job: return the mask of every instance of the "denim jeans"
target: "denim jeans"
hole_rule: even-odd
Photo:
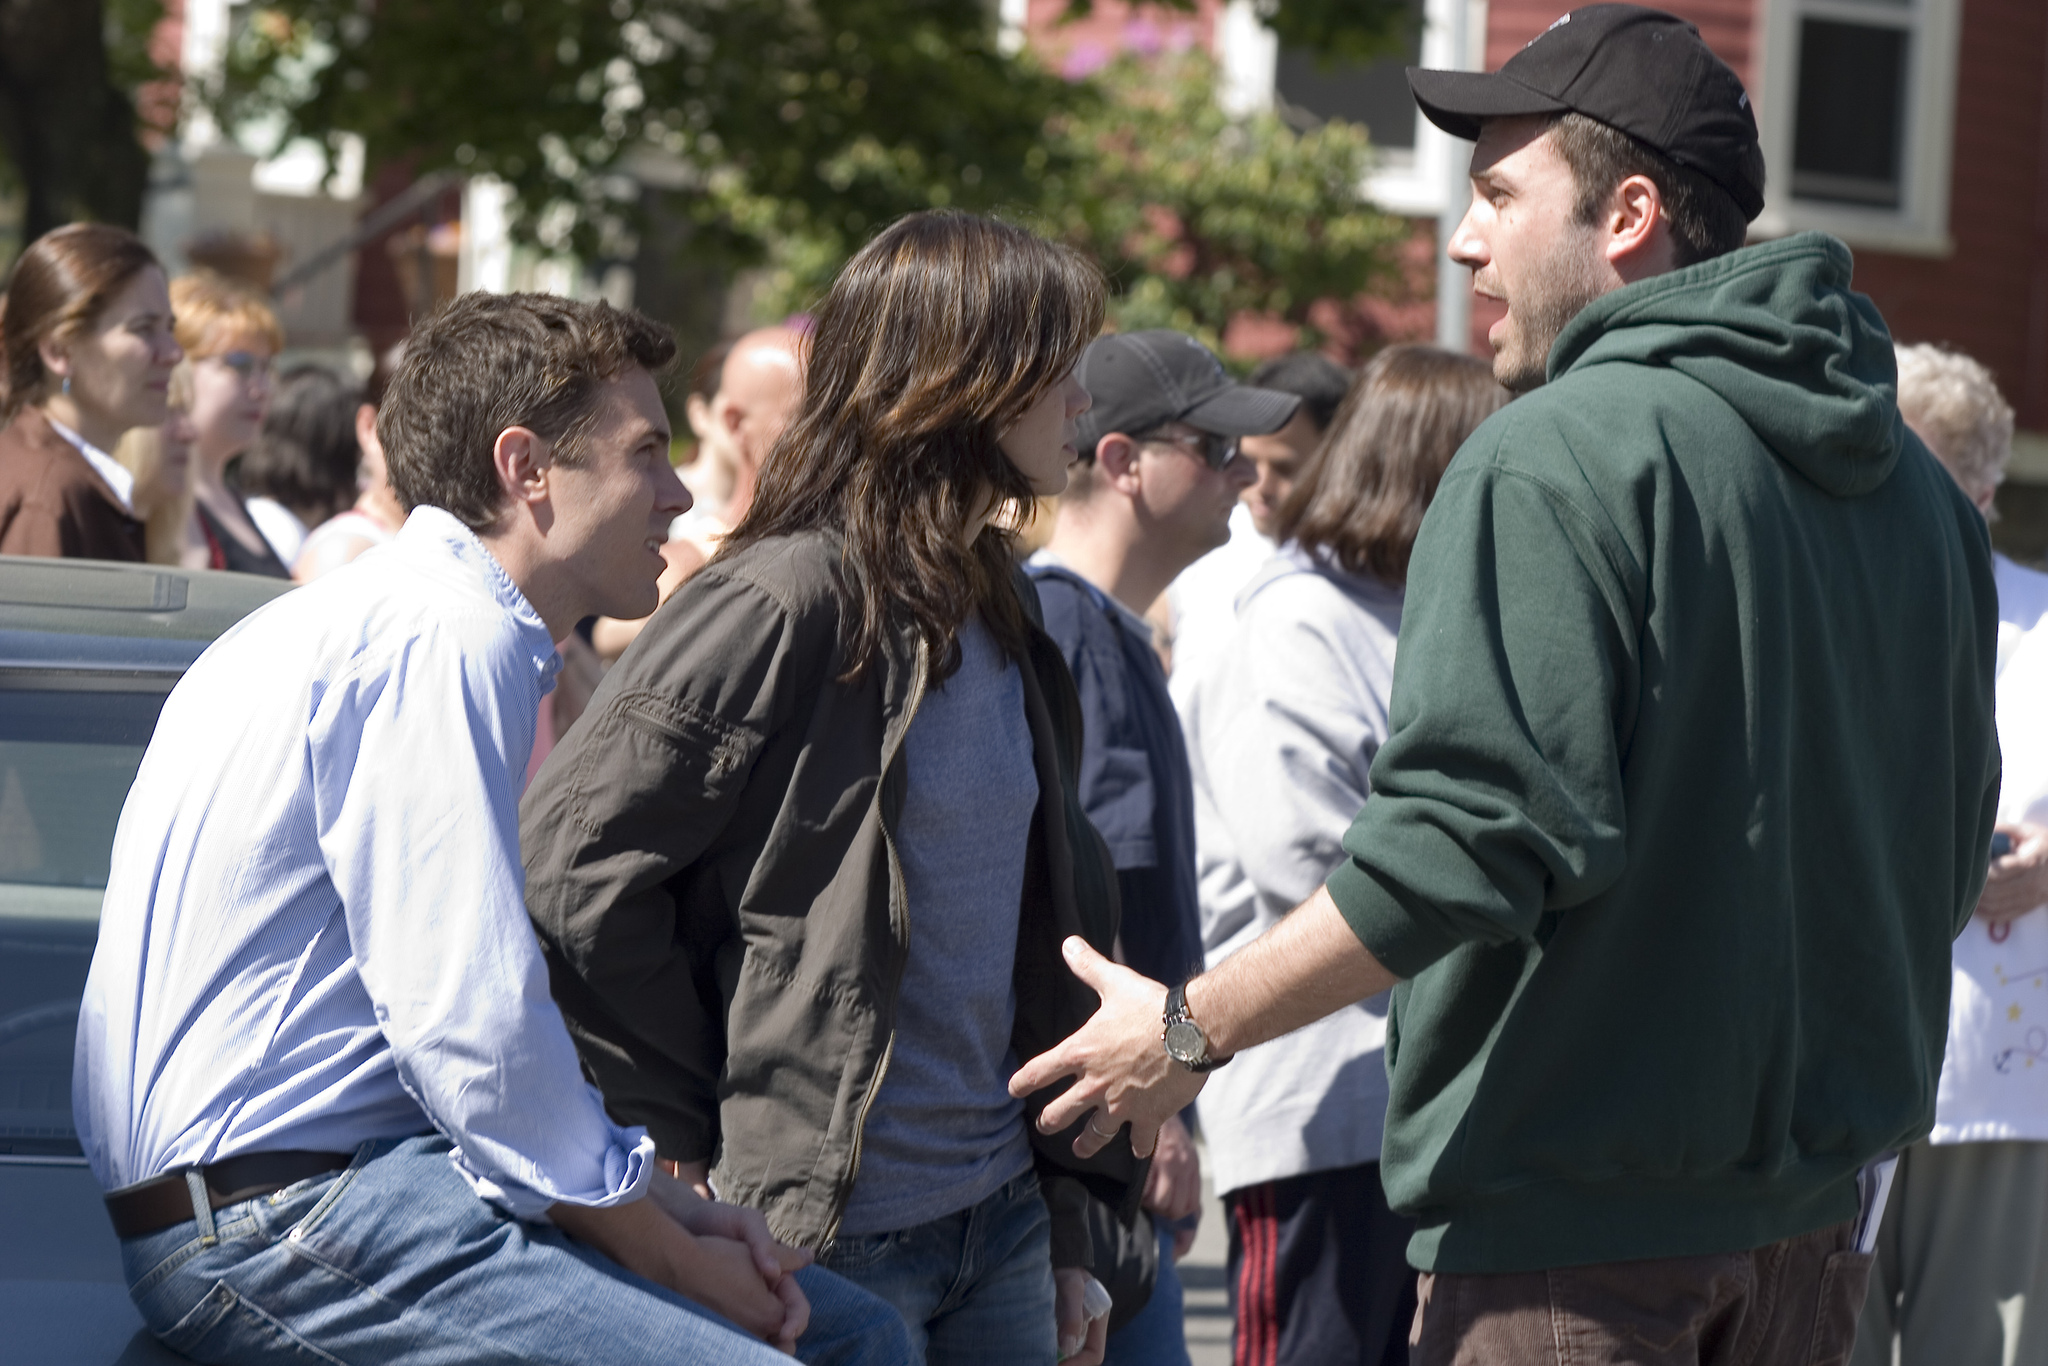
[[[216,1241],[208,1246],[195,1220],[121,1244],[130,1292],[149,1327],[171,1348],[203,1363],[345,1362],[352,1366],[492,1366],[544,1362],[563,1366],[692,1363],[771,1366],[788,1358],[678,1294],[644,1280],[548,1226],[512,1220],[478,1198],[450,1163],[447,1139],[428,1137],[364,1144],[349,1168],[213,1212]],[[797,1355],[821,1366],[901,1366],[912,1359],[902,1323],[887,1305],[814,1267],[799,1275],[813,1312]]]
[[[1183,1289],[1173,1259],[1174,1231],[1166,1220],[1155,1219],[1159,1243],[1159,1268],[1153,1292],[1143,1309],[1109,1336],[1106,1346],[1105,1366],[1189,1366],[1190,1355],[1186,1344]]]
[[[823,1258],[824,1265],[897,1308],[910,1328],[914,1358],[931,1366],[1053,1366],[1057,1358],[1054,1285],[1051,1264],[1050,1219],[1033,1174],[1025,1173],[967,1210],[897,1232],[841,1237]]]

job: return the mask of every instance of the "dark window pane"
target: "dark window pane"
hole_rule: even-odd
[[[120,812],[165,699],[163,692],[0,690],[0,915],[5,913],[6,883],[98,888],[105,886],[112,840]]]
[[[81,994],[96,939],[98,909],[119,814],[165,700],[165,692],[0,688],[0,1155],[77,1155],[80,1150],[72,1125],[70,1086],[73,1043]]]
[[[1409,44],[1406,55],[1365,64],[1321,64],[1312,51],[1284,47],[1279,54],[1275,75],[1275,87],[1282,113],[1298,123],[1316,123],[1337,118],[1367,126],[1373,143],[1383,148],[1413,150],[1418,116],[1405,76],[1405,66],[1420,64],[1422,0],[1410,0]]]
[[[1792,190],[1800,197],[1890,207],[1901,203],[1904,120],[1909,34],[1903,29],[1811,19],[1802,21]]]

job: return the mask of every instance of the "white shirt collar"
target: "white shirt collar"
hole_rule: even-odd
[[[552,639],[537,611],[490,551],[467,525],[443,508],[424,504],[415,507],[396,538],[400,544],[437,543],[476,576],[491,595],[517,622],[544,692],[551,688],[561,663]]]
[[[107,454],[65,425],[44,414],[46,420],[51,428],[76,448],[86,461],[106,482],[124,509],[132,515],[134,511],[132,499],[134,484],[134,475]]]

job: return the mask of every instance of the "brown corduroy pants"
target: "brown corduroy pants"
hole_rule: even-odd
[[[1418,1308],[1411,1337],[1412,1366],[1842,1366],[1851,1352],[1873,1258],[1852,1249],[1850,1224],[1845,1223],[1742,1253],[1607,1263],[1520,1274],[1424,1274],[1420,1279]]]

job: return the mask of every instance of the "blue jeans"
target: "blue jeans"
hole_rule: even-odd
[[[841,1237],[823,1258],[824,1265],[895,1307],[909,1326],[914,1357],[928,1366],[1053,1366],[1057,1358],[1054,1286],[1051,1263],[1050,1219],[1034,1174],[1025,1173],[969,1209],[901,1231]]]
[[[1159,1268],[1152,1295],[1138,1315],[1122,1325],[1107,1340],[1104,1366],[1189,1366],[1190,1356],[1186,1345],[1183,1290],[1173,1259],[1174,1231],[1164,1219],[1155,1219],[1159,1241]]]
[[[449,1141],[437,1136],[364,1144],[350,1167],[214,1212],[215,1243],[208,1247],[195,1221],[121,1244],[130,1292],[150,1329],[172,1349],[205,1363],[346,1362],[353,1366],[491,1366],[546,1362],[565,1366],[691,1363],[773,1366],[788,1359],[705,1308],[633,1274],[549,1226],[514,1221],[479,1199],[449,1162]],[[885,1304],[815,1267],[799,1275],[813,1312],[798,1353],[802,1361],[837,1366],[900,1366],[912,1359],[902,1324]]]

